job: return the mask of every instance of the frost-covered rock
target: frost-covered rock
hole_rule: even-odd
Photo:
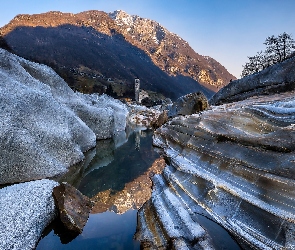
[[[116,133],[125,129],[128,112],[125,105],[107,96],[85,95],[73,92],[68,86],[52,69],[46,66],[31,62],[0,49],[0,167],[0,184],[19,182],[50,177],[65,172],[68,167],[84,158],[83,152],[95,146],[96,140],[110,138]]]
[[[69,102],[68,104],[89,127],[96,133],[97,139],[103,139],[112,138],[113,135],[125,130],[127,121],[128,111],[127,107],[120,101],[106,95],[99,95],[95,94],[89,95],[82,94],[78,92],[74,94],[79,97],[82,101],[82,106],[78,107],[76,102]]]
[[[170,240],[183,240],[189,249],[194,249],[196,243],[192,239],[188,225],[198,222],[198,214],[204,215],[222,226],[231,233],[242,247],[250,247],[254,249],[295,249],[293,237],[295,233],[295,170],[294,166],[295,158],[295,92],[287,92],[270,96],[255,97],[239,102],[210,107],[211,109],[195,115],[177,117],[167,123],[156,131],[154,137],[154,145],[160,147],[169,163],[161,176],[154,176],[153,181],[154,185],[152,198],[139,213],[141,226],[139,236],[140,240],[158,244],[154,239],[162,239],[159,244],[167,245]],[[157,229],[151,227],[150,220],[156,220],[155,225],[162,225],[162,233]],[[183,208],[186,213],[183,219],[179,213]],[[210,235],[214,243],[214,235]]]
[[[211,98],[210,103],[212,105],[217,105],[243,100],[248,98],[252,96],[267,95],[286,91],[290,91],[295,89],[295,56],[283,62],[273,65],[258,73],[253,74],[237,80],[231,82],[219,91]]]
[[[161,105],[152,107],[149,108],[144,106],[138,105],[129,105],[129,115],[128,120],[130,125],[132,126],[136,126],[148,128],[156,128],[164,124],[168,119],[167,112],[164,108],[163,110]]]
[[[291,91],[295,85],[295,73],[294,69],[295,57],[257,74],[233,82],[214,96],[211,102],[217,104],[224,104],[219,106],[213,106],[209,109],[200,113],[186,116],[179,116],[171,120],[155,131],[153,141],[154,145],[160,148],[166,159],[167,165],[162,174],[153,177],[153,191],[151,200],[139,211],[139,223],[137,238],[150,249],[156,249],[163,246],[167,248],[172,244],[175,249],[208,249],[209,245],[198,245],[205,239],[212,239],[212,246],[219,248],[218,235],[213,233],[206,223],[200,224],[210,235],[202,234],[197,225],[205,217],[217,223],[231,233],[242,248],[249,249],[295,249],[294,237],[295,233],[295,115],[295,90]],[[194,231],[190,229],[190,225],[194,225]],[[226,246],[231,250],[235,247]]]
[[[46,226],[56,217],[56,211],[52,191],[54,187],[59,183],[46,179],[18,184],[0,189],[0,249],[5,250],[9,249],[14,250],[27,250],[35,248],[37,242]]]

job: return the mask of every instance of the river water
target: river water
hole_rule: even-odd
[[[58,220],[52,223],[44,232],[42,238],[37,246],[36,250],[50,250],[55,249],[62,250],[111,249],[122,250],[120,249],[132,250],[140,249],[140,243],[133,239],[137,224],[137,210],[150,198],[151,192],[151,184],[150,176],[161,172],[165,163],[154,150],[152,146],[152,130],[139,130],[129,133],[128,138],[121,139],[119,143],[112,140],[106,140],[98,141],[96,148],[88,152],[84,161],[71,168],[67,174],[57,181],[66,181],[74,186],[96,203],[95,204],[89,217],[88,221],[81,234],[76,237],[65,234],[62,225]],[[198,220],[201,225],[209,232],[213,239],[216,249],[226,249],[231,250],[240,248],[224,229],[217,224],[201,216]]]
[[[140,249],[140,245],[138,241],[133,240],[133,236],[136,230],[137,218],[137,209],[150,197],[151,184],[149,176],[151,170],[149,170],[153,162],[160,156],[153,150],[152,143],[152,130],[139,130],[130,134],[127,141],[118,147],[113,140],[109,140],[99,141],[96,148],[86,154],[86,158],[83,164],[78,164],[76,168],[72,169],[66,178],[58,181],[67,181],[73,185],[85,195],[91,198],[95,201],[95,205],[83,230],[82,234],[73,239],[64,237],[61,225],[56,222],[52,223],[45,231],[42,238],[38,244],[37,249],[80,249]]]

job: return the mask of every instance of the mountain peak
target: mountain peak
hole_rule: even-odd
[[[186,41],[168,30],[156,21],[129,14],[122,10],[118,10],[108,13],[96,10],[90,10],[75,14],[51,11],[46,13],[30,15],[20,15],[16,17],[8,24],[0,29],[0,32],[10,47],[20,56],[39,61],[43,63],[53,65],[64,74],[68,75],[70,79],[75,79],[79,82],[84,75],[91,75],[93,82],[97,82],[103,76],[112,79],[116,78],[120,82],[133,82],[134,77],[139,78],[148,83],[152,91],[158,90],[155,86],[161,82],[178,81],[178,84],[186,91],[193,91],[183,83],[188,81],[191,86],[199,84],[214,91],[228,83],[232,79],[236,79],[223,66],[211,57],[205,57],[195,52]],[[154,65],[163,72],[155,76]],[[143,61],[154,64],[143,65]],[[154,68],[150,72],[147,67]],[[174,88],[171,92],[177,92]],[[68,71],[64,72],[67,67]]]
[[[116,23],[118,25],[124,25],[131,26],[134,22],[134,18],[135,20],[137,16],[133,15],[131,15],[122,10],[117,10],[113,12],[111,12],[109,13],[109,17],[113,19]]]

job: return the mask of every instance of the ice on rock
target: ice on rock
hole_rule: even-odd
[[[102,107],[109,108],[113,111],[114,123],[114,133],[121,131],[124,131],[126,127],[127,118],[129,113],[127,107],[124,105],[123,105],[121,101],[114,99],[106,95],[100,95],[102,96],[95,95],[91,95],[95,97],[97,102],[97,106]]]
[[[125,129],[128,112],[126,106],[120,102],[108,96],[86,95],[74,92],[50,67],[25,60],[0,48],[0,167],[0,184],[26,181],[51,177],[66,171],[68,167],[84,158],[83,152],[95,146],[97,139],[112,138],[117,132]]]
[[[57,182],[43,179],[44,180],[33,181],[14,185],[0,189],[0,249],[5,250],[9,249],[16,250],[25,250],[34,249],[37,242],[46,226],[55,218],[56,214],[54,200],[52,194],[53,188],[59,184]]]
[[[295,230],[295,143],[295,111],[294,92],[288,88],[280,93],[257,96],[213,107],[196,115],[180,116],[174,118],[155,131],[153,139],[154,145],[158,147],[166,159],[167,165],[162,174],[153,178],[153,191],[151,200],[144,205],[139,212],[139,224],[136,236],[140,241],[154,249],[161,247],[168,248],[172,242],[176,249],[207,249],[214,248],[215,235],[205,232],[203,236],[199,232],[197,223],[199,214],[203,214],[230,232],[242,248],[261,249],[295,249],[294,238]],[[284,83],[284,67],[278,76],[273,75],[273,79],[277,79],[277,84]],[[223,95],[217,94],[219,101],[227,100],[229,92]],[[264,74],[255,76],[259,79],[268,78]],[[253,75],[247,80],[255,80]],[[290,72],[286,69],[287,78]],[[246,84],[244,79],[242,89]],[[238,84],[234,90],[238,90]],[[294,84],[295,80],[289,84]]]

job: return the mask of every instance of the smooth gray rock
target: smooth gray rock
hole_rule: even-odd
[[[125,129],[128,112],[124,104],[108,96],[88,95],[73,92],[63,80],[49,67],[28,61],[4,50],[0,48],[0,160],[0,184],[26,181],[54,176],[66,172],[68,167],[84,159],[83,153],[96,145],[96,139],[111,138],[115,134]]]
[[[267,95],[272,94],[288,91],[295,90],[295,56],[281,63],[276,64],[262,71],[231,82],[220,90],[209,100],[209,105],[217,105],[239,101],[246,99],[253,96]]]
[[[41,180],[18,184],[0,189],[0,249],[5,250],[9,249],[14,250],[25,250],[34,249],[44,229],[56,216],[56,211],[52,191],[54,187],[58,185],[58,182],[43,179]]]

